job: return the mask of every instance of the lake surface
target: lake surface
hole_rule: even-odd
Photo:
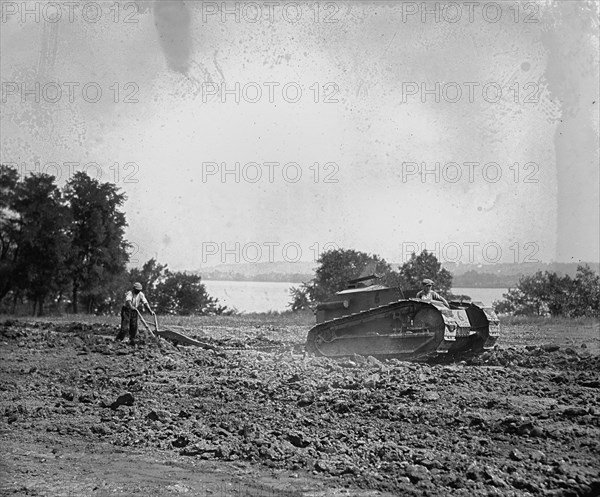
[[[288,305],[292,300],[289,293],[290,287],[297,287],[301,283],[275,282],[232,281],[202,280],[210,296],[218,298],[220,303],[231,308],[235,307],[239,312],[253,312],[284,311],[289,310]],[[479,300],[490,305],[495,300],[500,300],[507,289],[499,288],[457,288],[452,291],[457,294],[468,295],[474,300]]]
[[[461,295],[466,295],[470,296],[472,300],[476,301],[480,301],[486,304],[491,304],[495,301],[504,299],[502,295],[508,292],[508,288],[453,288],[452,291],[454,294]]]

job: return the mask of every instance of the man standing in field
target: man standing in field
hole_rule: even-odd
[[[133,286],[133,290],[128,291],[125,296],[125,302],[121,310],[121,328],[119,333],[116,338],[117,341],[122,341],[128,332],[129,334],[129,345],[135,345],[138,328],[138,308],[145,306],[152,315],[155,315],[142,291],[142,285],[137,281]]]
[[[434,282],[430,279],[425,279],[422,281],[423,289],[417,293],[417,298],[430,302],[433,300],[440,301],[447,307],[449,307],[448,302],[439,294],[432,290]]]

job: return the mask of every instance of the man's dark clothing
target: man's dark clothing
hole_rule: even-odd
[[[138,329],[138,313],[135,308],[131,308],[126,305],[124,305],[121,310],[121,328],[119,333],[116,338],[118,340],[123,340],[128,332],[130,341],[130,342],[134,343],[137,335]]]

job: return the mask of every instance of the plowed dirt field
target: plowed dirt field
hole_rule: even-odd
[[[216,346],[217,350],[175,346],[163,340],[159,344],[149,338],[134,347],[114,342],[117,323],[70,323],[63,320],[6,320],[0,323],[0,390],[1,495],[59,496],[134,495],[244,496],[507,495],[600,495],[600,339],[597,324],[572,329],[508,326],[495,350],[462,361],[429,363],[413,363],[356,356],[336,361],[303,355],[303,341],[309,326],[238,320],[233,322],[225,320],[188,331],[192,336]]]

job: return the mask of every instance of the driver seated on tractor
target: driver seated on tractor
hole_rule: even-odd
[[[431,279],[424,279],[422,282],[423,289],[417,293],[417,298],[430,302],[434,300],[442,302],[446,307],[450,307],[449,306],[448,302],[439,294],[432,290],[434,284]]]
[[[128,332],[129,335],[129,343],[134,346],[138,328],[138,308],[144,306],[145,306],[152,315],[155,315],[142,291],[142,285],[136,281],[133,286],[133,290],[128,291],[125,296],[125,302],[121,310],[121,328],[116,338],[117,341],[122,341]]]

